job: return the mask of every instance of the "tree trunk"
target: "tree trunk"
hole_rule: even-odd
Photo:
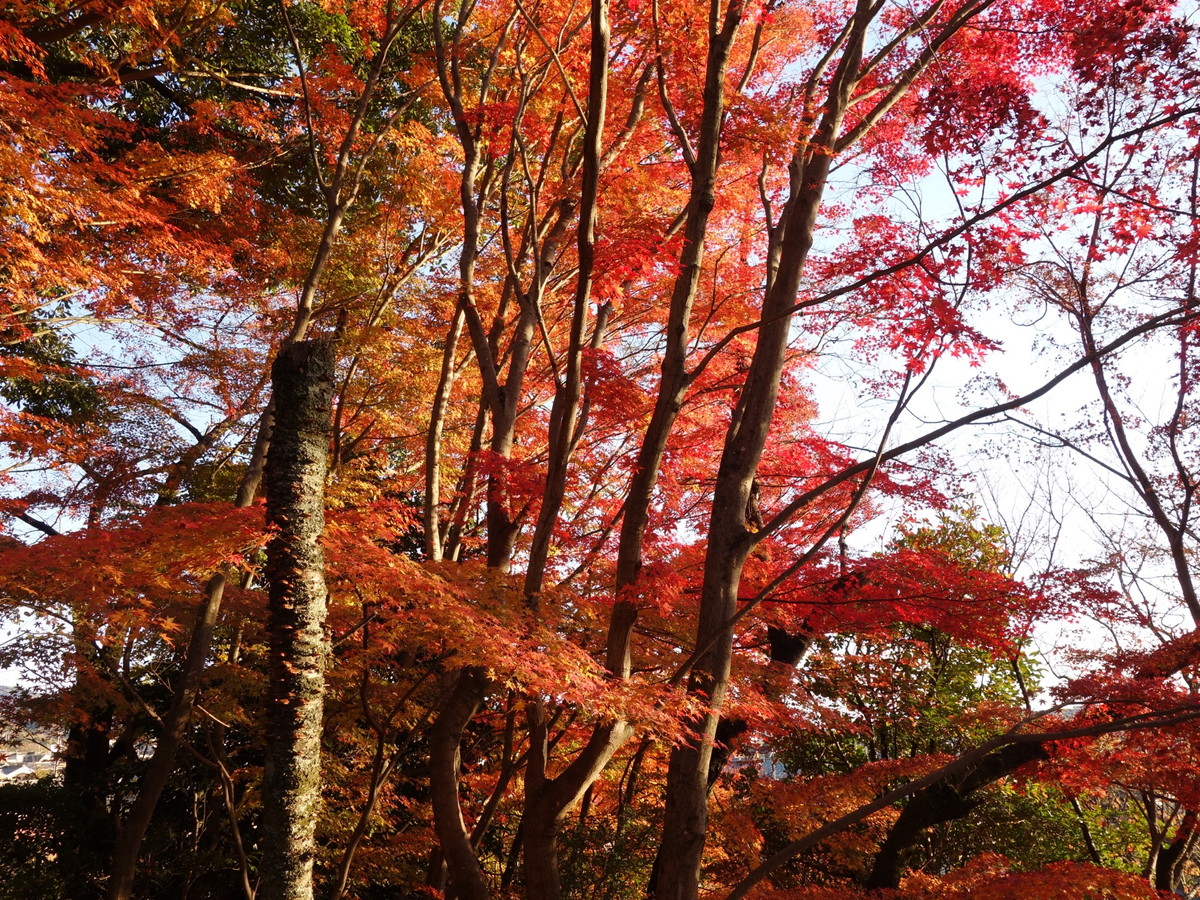
[[[726,435],[715,487],[694,651],[696,659],[689,678],[689,693],[702,698],[711,711],[694,724],[695,736],[672,751],[669,767],[659,870],[654,892],[657,900],[697,900],[707,824],[708,776],[716,730],[732,664],[734,619],[742,570],[755,539],[745,520],[762,452],[772,423],[789,340],[794,307],[843,118],[860,61],[870,15],[870,5],[861,0],[847,48],[832,79],[825,111],[812,142],[797,149],[792,161],[792,189],[778,226],[781,236],[779,269],[767,287],[757,341],[745,382]]]
[[[269,676],[265,767],[263,785],[263,820],[262,900],[311,900],[314,835],[320,796],[320,749],[324,688],[324,664],[329,649],[324,629],[326,607],[323,553],[319,543],[324,529],[323,507],[333,389],[333,344],[328,341],[304,341],[282,350],[272,370],[276,408],[276,423],[268,458],[266,484],[268,524],[279,530],[268,545],[266,571],[269,601]]]
[[[987,755],[963,774],[927,787],[912,796],[891,829],[876,856],[872,870],[864,883],[868,889],[897,888],[911,850],[925,830],[936,825],[962,818],[979,803],[972,795],[981,788],[1002,778],[1024,765],[1047,758],[1047,751],[1042,743],[1009,744]]]
[[[1187,810],[1172,842],[1161,849],[1156,860],[1154,885],[1157,890],[1169,893],[1174,892],[1179,887],[1183,873],[1183,869],[1200,838],[1200,832],[1198,828],[1197,813]]]
[[[654,414],[642,444],[622,520],[616,592],[634,583],[642,566],[642,546],[659,469],[687,386],[688,322],[699,282],[708,217],[715,203],[715,184],[724,100],[724,82],[731,45],[741,23],[743,5],[731,2],[710,45],[706,65],[704,108],[697,160],[691,164],[692,182],[685,227],[685,245],[680,258],[681,270],[673,289],[665,359]],[[535,900],[555,900],[561,893],[557,854],[557,836],[564,817],[634,732],[627,722],[619,720],[598,725],[582,753],[557,778],[545,779],[546,756],[531,761],[527,771],[524,856],[527,895]],[[526,583],[526,594],[538,594],[554,519],[545,513],[556,510],[562,499],[562,486],[573,435],[560,435],[561,465],[547,476],[549,502],[543,499],[543,521],[539,522]],[[619,599],[612,611],[606,645],[606,666],[611,677],[629,679],[633,629],[639,611],[636,602]],[[589,123],[595,123],[597,138],[603,116],[607,62],[607,5],[592,3],[593,40]],[[586,294],[584,259],[590,260],[596,196],[594,183],[581,212],[580,241],[580,293]],[[578,401],[568,390],[559,394],[567,401],[555,420],[561,432],[569,432],[573,406]],[[534,728],[530,745],[543,744],[547,735]],[[594,145],[588,163],[599,166],[599,147]],[[573,349],[578,350],[581,333],[573,338]],[[577,307],[575,323],[581,322],[582,311]]]
[[[434,824],[451,891],[464,900],[486,900],[488,893],[487,882],[472,845],[470,833],[464,821],[458,794],[458,777],[461,760],[461,741],[464,730],[486,697],[491,682],[482,668],[472,666],[450,671],[444,676],[443,705],[430,731],[429,741],[430,769],[430,797],[434,815]]]
[[[426,443],[425,478],[425,495],[423,507],[426,555],[430,561],[441,561],[443,557],[439,511],[441,500],[441,448],[446,412],[449,406],[455,379],[455,361],[464,318],[462,307],[457,306],[445,340],[441,373],[432,405]]]

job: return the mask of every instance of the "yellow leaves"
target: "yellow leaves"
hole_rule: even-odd
[[[176,181],[175,192],[182,203],[192,209],[202,209],[216,214],[220,213],[223,200],[230,195],[230,180],[238,163],[233,158],[221,153],[213,152],[193,156],[195,163],[194,167],[178,176]]]
[[[735,883],[749,871],[761,862],[764,842],[763,835],[748,805],[739,798],[720,798],[711,819],[712,834],[709,839],[706,860],[711,874],[724,883]]]

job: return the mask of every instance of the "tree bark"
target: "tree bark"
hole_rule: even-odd
[[[326,474],[333,390],[333,344],[328,340],[298,342],[282,350],[272,370],[276,408],[275,430],[268,456],[266,484],[268,524],[278,530],[268,545],[266,572],[269,602],[269,676],[265,766],[263,786],[264,817],[261,897],[265,900],[311,900],[314,836],[320,796],[320,746],[324,691],[324,664],[329,650],[325,633],[326,599],[323,552],[319,543],[324,529],[324,482]]]
[[[162,732],[139,789],[137,799],[125,823],[119,828],[113,856],[108,892],[109,900],[127,900],[131,895],[141,844],[158,802],[173,771],[175,759],[200,690],[200,684],[227,583],[227,573],[218,573],[209,580],[191,632],[179,685],[164,720]],[[280,356],[288,352],[307,335],[314,316],[316,294],[347,213],[355,201],[366,166],[352,166],[351,155],[392,46],[406,22],[414,15],[417,7],[390,22],[373,59],[369,74],[340,147],[330,180],[326,181],[315,153],[313,159],[326,201],[326,216],[319,244],[300,292],[292,326],[281,347]],[[241,509],[253,503],[262,473],[262,467],[273,431],[276,400],[272,398],[263,414],[251,458],[234,505]],[[289,21],[287,27],[299,60],[299,47]],[[331,406],[333,385],[330,369],[329,400]],[[168,473],[168,490],[174,474]]]
[[[890,830],[875,859],[872,870],[865,882],[867,889],[898,888],[908,855],[925,829],[961,818],[971,811],[979,801],[971,796],[979,789],[1008,775],[1023,765],[1048,758],[1045,745],[1040,743],[1009,744],[987,755],[964,773],[925,788],[911,798]]]
[[[487,882],[472,845],[470,833],[464,820],[458,794],[458,775],[461,762],[461,741],[464,730],[486,697],[491,681],[480,667],[469,666],[446,673],[443,686],[444,702],[429,734],[430,798],[434,816],[434,824],[451,889],[461,900],[485,900],[488,896]]]
[[[746,380],[726,435],[714,493],[695,645],[696,660],[689,679],[689,693],[703,698],[711,711],[695,724],[695,737],[673,750],[669,765],[659,872],[654,895],[659,900],[697,900],[707,821],[708,777],[716,729],[731,669],[733,632],[742,569],[753,544],[753,534],[746,530],[745,513],[773,417],[785,360],[795,302],[843,117],[848,109],[872,12],[869,4],[860,0],[843,56],[831,80],[824,113],[812,142],[799,146],[791,163],[792,188],[778,227],[782,233],[779,268],[767,288],[762,309],[762,323]]]
[[[616,586],[618,593],[635,582],[642,566],[642,546],[657,478],[668,440],[688,383],[686,361],[691,310],[699,282],[708,217],[715,204],[715,184],[724,102],[724,83],[731,46],[742,20],[743,4],[731,2],[711,39],[706,64],[704,106],[697,158],[688,162],[693,174],[685,227],[685,245],[680,257],[681,270],[673,289],[661,381],[654,413],[642,444],[622,522]],[[545,779],[546,758],[531,762],[527,778],[525,867],[527,893],[538,900],[551,900],[561,893],[557,860],[557,834],[565,814],[603,770],[611,758],[634,732],[624,720],[598,724],[582,754],[562,773],[553,779]],[[635,601],[620,598],[613,606],[606,645],[606,667],[612,678],[630,678],[633,628],[639,611]],[[585,258],[584,248],[594,227],[594,213],[580,218],[581,261]],[[544,553],[530,563],[537,580],[527,580],[526,592],[535,594],[541,587],[541,566],[545,560]],[[593,40],[608,41],[595,20],[607,18],[607,8],[593,3]],[[604,74],[596,66],[607,67],[606,48],[593,46],[593,78],[599,80]],[[593,83],[589,103],[604,96],[602,85]],[[534,728],[531,745],[544,743],[546,735]],[[601,116],[603,107],[598,101],[592,115]],[[539,530],[549,534],[549,523],[539,523]],[[561,501],[561,489],[556,488],[552,500]]]
[[[464,317],[461,305],[456,307],[450,328],[445,340],[441,373],[431,410],[426,442],[425,481],[426,488],[423,508],[426,548],[426,555],[432,561],[442,561],[443,551],[439,518],[441,471],[441,448],[446,412],[449,406],[455,379],[455,360],[462,331]]]
[[[1166,846],[1161,849],[1156,860],[1154,885],[1157,890],[1170,893],[1179,887],[1183,873],[1183,869],[1200,838],[1200,831],[1197,814],[1191,810],[1187,810],[1173,840]]]

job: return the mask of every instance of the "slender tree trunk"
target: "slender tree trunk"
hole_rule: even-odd
[[[693,184],[685,230],[686,240],[671,303],[667,353],[654,415],[641,449],[623,520],[617,578],[618,592],[635,581],[641,566],[641,548],[657,473],[688,381],[685,369],[690,314],[699,279],[708,216],[715,203],[715,182],[724,98],[724,81],[731,45],[740,25],[743,5],[731,1],[711,39],[707,62],[704,112],[698,159],[690,161]],[[533,900],[555,900],[561,893],[557,854],[557,834],[568,811],[586,792],[634,730],[624,721],[616,721],[597,726],[584,750],[567,769],[551,780],[544,777],[548,760],[533,752],[527,773],[524,859],[527,896]],[[580,272],[569,361],[579,362],[597,215],[597,180],[601,164],[600,141],[606,97],[608,38],[607,3],[592,3],[592,65],[579,238]],[[525,591],[535,601],[540,591],[554,523],[564,495],[566,469],[581,423],[574,422],[579,404],[579,378],[569,368],[566,382],[557,393],[552,423],[552,456],[541,516],[533,541]],[[613,678],[629,678],[632,631],[638,614],[635,602],[620,599],[613,608],[606,650],[606,665]],[[531,728],[531,744],[545,744],[545,731]],[[532,710],[535,720],[542,711]]]
[[[323,553],[319,543],[325,526],[323,507],[333,390],[333,343],[324,340],[295,343],[282,351],[272,370],[276,405],[276,422],[267,465],[267,520],[278,532],[268,545],[266,570],[269,601],[269,678],[267,720],[267,745],[263,786],[264,817],[262,900],[311,900],[314,834],[320,799],[320,746],[324,691],[324,666],[329,646],[325,635],[326,597]]]
[[[720,160],[719,148],[725,111],[725,83],[732,45],[740,27],[744,9],[740,2],[729,2],[720,31],[711,36],[707,55],[701,124],[696,146],[696,161],[691,167],[691,188],[683,231],[684,241],[679,260],[679,271],[672,289],[659,388],[652,417],[642,442],[629,489],[621,529],[617,568],[617,592],[635,581],[642,565],[642,545],[649,519],[652,499],[669,438],[689,384],[687,366],[692,308],[700,283],[709,217],[716,204],[716,181]],[[619,599],[618,604],[633,605]],[[623,612],[628,617],[635,609]]]
[[[463,818],[458,795],[458,774],[461,762],[460,749],[463,731],[486,697],[490,682],[485,672],[477,667],[465,667],[447,673],[443,687],[445,702],[430,731],[429,742],[430,766],[430,795],[435,827],[450,887],[462,900],[486,900],[488,893],[487,884],[471,841],[471,836]]]
[[[726,435],[714,495],[696,635],[696,661],[689,677],[689,692],[703,698],[711,711],[695,724],[695,738],[673,750],[669,765],[659,872],[654,892],[657,900],[697,900],[707,824],[708,777],[716,731],[732,664],[734,618],[742,569],[755,540],[744,517],[773,418],[790,335],[792,314],[840,127],[852,91],[871,14],[869,4],[861,0],[851,38],[831,82],[826,109],[813,141],[798,148],[792,162],[792,189],[780,223],[782,234],[779,270],[767,288],[762,309],[762,323],[746,380]]]
[[[452,393],[455,377],[455,360],[463,323],[463,310],[460,304],[456,308],[445,342],[441,372],[432,407],[426,441],[424,519],[426,554],[431,561],[440,561],[443,557],[443,550],[438,512],[441,502],[441,446],[446,414]]]

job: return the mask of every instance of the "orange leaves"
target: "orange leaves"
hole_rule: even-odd
[[[327,580],[331,591],[330,624],[336,633],[353,629],[364,607],[373,611],[370,653],[388,655],[411,649],[443,658],[448,666],[483,666],[497,683],[519,692],[541,694],[556,702],[580,708],[590,718],[603,721],[619,716],[664,734],[674,734],[677,727],[673,692],[608,679],[588,647],[601,639],[595,630],[601,621],[593,601],[563,588],[549,589],[542,600],[542,613],[535,615],[527,610],[519,577],[488,568],[479,561],[433,564],[416,562],[389,549],[402,524],[383,507],[374,515],[368,510],[330,512],[326,536]]]
[[[0,187],[0,202],[8,212],[0,223],[0,261],[4,261],[12,302],[24,311],[35,309],[49,297],[81,294],[105,311],[129,305],[150,308],[156,298],[174,290],[180,278],[209,279],[223,270],[223,236],[209,232],[195,213],[214,215],[222,211],[241,167],[226,151],[167,149],[167,145],[147,140],[114,109],[124,113],[111,90],[85,92],[72,88],[14,84],[0,94],[0,162],[11,176]]]
[[[123,654],[135,658],[186,642],[195,613],[196,599],[205,582],[217,571],[252,567],[254,554],[265,544],[261,509],[234,510],[225,505],[189,505],[151,510],[135,525],[83,531],[46,539],[32,546],[9,545],[0,555],[0,616],[19,633],[6,651],[29,670],[28,680],[42,687],[56,666],[69,661],[83,673]],[[59,646],[65,654],[53,663],[36,661],[50,646]],[[233,610],[243,605],[240,591],[232,584],[228,590]],[[112,688],[111,674],[95,676]]]
[[[194,153],[183,151],[169,153],[157,144],[141,144],[127,157],[127,164],[135,168],[135,183],[164,186],[169,196],[186,207],[219,214],[224,200],[230,195],[230,177],[239,167],[238,162],[226,153],[215,151]]]
[[[1030,900],[1076,900],[1083,897],[1103,898],[1107,900],[1157,900],[1161,895],[1142,877],[1082,863],[1058,862],[1034,871],[1015,871],[1007,859],[992,855],[981,855],[956,872],[942,878],[923,874],[914,874],[904,881],[896,900],[937,900],[953,898],[976,900],[1006,900],[1017,897]]]
[[[11,596],[35,599],[45,594],[56,602],[90,598],[103,604],[122,602],[122,596],[165,597],[176,591],[192,592],[198,583],[227,565],[250,566],[249,559],[266,541],[259,509],[238,510],[223,504],[186,504],[150,510],[137,524],[104,529],[85,530],[46,539],[34,545],[13,547],[0,554],[0,577]]]
[[[27,37],[23,30],[10,21],[0,20],[0,59],[19,62],[28,67],[35,78],[45,79],[46,74],[41,58],[42,54],[39,46]]]

